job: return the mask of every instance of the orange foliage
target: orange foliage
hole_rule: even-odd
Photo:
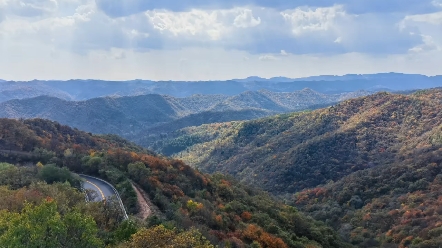
[[[223,219],[221,215],[217,215],[215,218],[215,219],[220,225],[223,221]]]
[[[157,177],[149,177],[148,180],[150,184],[156,187],[160,187],[161,183],[158,179]]]
[[[274,248],[288,248],[287,244],[281,239],[274,236],[266,232],[261,228],[255,225],[252,224],[247,226],[247,227],[243,232],[243,237],[248,239],[251,240],[259,242],[263,247]]]
[[[364,215],[363,218],[364,221],[371,220],[371,215],[372,214],[368,213]]]
[[[402,240],[399,245],[398,248],[403,248],[408,247],[408,246],[411,242],[413,240],[413,236],[409,236],[403,239]]]
[[[231,184],[229,181],[222,179],[220,182],[221,185],[228,186],[229,186],[230,188]]]
[[[134,160],[139,160],[139,155],[138,154],[134,152],[130,152],[130,157]]]
[[[252,214],[250,212],[246,211],[244,211],[241,215],[242,220],[244,221],[248,221],[252,218]]]
[[[166,184],[165,186],[164,184],[163,190],[164,194],[171,196],[179,197],[183,197],[184,195],[184,193],[178,186],[174,185]]]

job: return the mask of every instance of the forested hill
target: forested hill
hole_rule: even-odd
[[[0,193],[11,204],[0,204],[0,241],[13,247],[16,241],[7,238],[13,235],[30,247],[37,244],[47,247],[61,247],[56,244],[66,244],[66,228],[80,232],[81,226],[88,225],[83,232],[90,240],[83,240],[91,247],[102,247],[106,244],[112,247],[145,247],[146,242],[157,247],[213,247],[211,244],[223,247],[347,247],[332,229],[303,215],[294,208],[281,203],[261,191],[248,187],[219,174],[211,176],[200,173],[180,161],[157,156],[116,136],[96,136],[43,119],[22,120],[0,119],[0,162],[8,162],[17,166],[0,163],[0,184],[7,187],[0,187]],[[123,222],[120,226],[118,217],[111,213],[111,206],[104,204],[90,206],[82,204],[78,199],[85,199],[79,192],[73,193],[69,185],[54,184],[53,189],[36,182],[39,174],[51,184],[67,178],[66,169],[100,177],[107,180],[116,186],[129,213],[136,214],[139,208],[131,182],[136,182],[147,194],[160,211],[143,222]],[[39,228],[35,222],[37,216],[44,227],[48,225],[47,229]],[[75,195],[76,203],[69,202],[68,194]],[[56,223],[60,229],[51,228],[48,223]],[[76,243],[79,248],[80,241],[71,239],[69,244]],[[71,226],[85,218],[80,226]],[[32,233],[31,239],[26,239],[27,232]],[[42,171],[50,171],[55,173],[45,175]],[[32,205],[22,205],[26,200]]]
[[[303,189],[325,183],[330,180],[335,181],[353,172],[370,167],[394,163],[409,157],[414,152],[417,145],[426,142],[434,148],[437,146],[429,143],[442,122],[440,110],[441,106],[441,89],[416,92],[411,95],[397,95],[386,93],[380,93],[365,97],[349,100],[334,106],[310,112],[302,112],[282,115],[246,122],[236,126],[229,136],[213,140],[208,144],[196,145],[183,155],[184,160],[207,172],[221,171],[234,175],[247,182],[259,184],[265,189],[274,193],[293,193]],[[202,159],[193,154],[206,153],[206,157]],[[203,153],[198,149],[209,149]]]
[[[89,132],[102,134],[109,133],[120,135],[144,145],[148,145],[147,141],[155,139],[147,136],[157,136],[162,133],[168,133],[180,128],[216,122],[239,120],[248,120],[286,112],[301,110],[308,108],[314,108],[318,105],[325,106],[356,96],[366,95],[370,93],[363,91],[339,94],[323,94],[307,89],[288,93],[276,93],[268,91],[245,92],[236,96],[214,95],[194,95],[190,97],[180,98],[154,94],[126,97],[110,97],[96,98],[85,101],[68,101],[53,97],[43,96],[27,99],[6,101],[0,104],[0,117],[9,118],[45,118]]]
[[[440,198],[442,159],[442,89],[420,91],[410,95],[398,95],[383,93],[346,101],[334,106],[310,112],[296,113],[251,121],[227,124],[209,125],[184,132],[176,141],[183,140],[187,137],[198,136],[202,142],[182,150],[181,154],[176,155],[203,171],[210,172],[220,171],[231,174],[241,180],[292,200],[294,204],[318,218],[330,223],[354,244],[360,247],[377,247],[389,244],[396,247],[400,244],[404,247],[413,243],[414,247],[437,247],[442,244],[440,223],[442,223]],[[208,138],[204,141],[204,132]]]

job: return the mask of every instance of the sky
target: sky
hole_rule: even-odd
[[[316,75],[340,75],[350,73],[362,73],[396,72],[432,75],[442,75],[442,0],[291,0],[160,0],[0,0],[0,79],[12,80],[85,79],[120,80],[142,79],[157,80],[222,80],[252,76],[271,77],[282,76],[294,78]]]

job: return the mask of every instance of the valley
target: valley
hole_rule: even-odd
[[[0,154],[1,161],[10,161],[0,164],[0,192],[3,200],[0,204],[2,218],[0,222],[0,240],[5,244],[14,244],[11,238],[14,234],[24,246],[32,246],[51,236],[55,247],[67,243],[77,248],[80,243],[92,247],[133,247],[139,241],[130,237],[142,236],[160,247],[165,243],[173,242],[184,247],[215,247],[211,244],[222,245],[236,245],[243,246],[252,244],[270,247],[303,247],[307,246],[330,247],[351,247],[339,238],[338,234],[329,227],[306,216],[294,208],[284,204],[263,191],[245,186],[229,177],[219,174],[209,175],[201,173],[180,161],[155,155],[142,148],[112,137],[92,135],[48,120],[38,119],[20,121],[9,119],[0,119],[0,149],[17,151],[9,154]],[[108,199],[104,202],[84,202],[85,195],[78,189],[80,182],[70,171],[92,175],[106,180],[117,188],[126,209],[131,216],[126,222],[117,202]],[[139,211],[137,193],[130,182],[135,182],[147,195],[158,209],[145,221],[133,218]],[[24,219],[31,218],[25,227],[18,226],[20,233],[14,225],[14,216]],[[64,230],[72,230],[81,234],[85,239],[68,239]],[[35,230],[36,234],[31,239],[26,239],[26,234]],[[54,223],[62,228],[57,232],[52,229]],[[71,214],[77,217],[75,222],[71,220]],[[39,226],[43,226],[45,232],[40,232]],[[22,156],[29,152],[34,156]],[[38,222],[31,216],[39,216]],[[168,231],[167,237],[160,236]]]
[[[130,96],[111,96],[75,101],[47,96],[12,100],[0,103],[0,126],[0,159],[8,164],[0,183],[21,191],[36,183],[47,183],[49,187],[60,187],[56,184],[69,179],[73,186],[78,184],[77,179],[68,177],[69,171],[95,176],[111,183],[118,191],[129,216],[128,220],[122,215],[118,201],[110,200],[109,205],[92,216],[98,228],[114,238],[106,240],[98,231],[95,237],[108,245],[131,246],[131,235],[141,235],[138,223],[126,237],[118,236],[119,222],[144,221],[154,236],[163,225],[182,228],[172,235],[191,235],[193,243],[202,234],[210,244],[239,246],[257,244],[267,247],[393,247],[411,244],[415,247],[432,247],[442,242],[438,234],[441,222],[439,197],[442,156],[441,128],[442,88],[395,92],[358,91],[335,93],[322,93],[306,88],[298,91],[282,92],[264,90],[243,92],[237,95],[196,95],[181,97],[153,94]],[[103,222],[105,211],[114,211],[116,218]],[[191,234],[186,232],[190,226],[198,229]]]
[[[354,1],[185,0],[150,1],[146,0],[0,0],[0,248],[442,248],[442,0]]]
[[[436,233],[439,227],[439,195],[442,160],[441,125],[442,89],[421,90],[410,95],[381,93],[345,101],[330,107],[317,110],[272,116],[257,120],[211,124],[181,129],[168,139],[159,142],[152,148],[180,159],[204,172],[213,173],[219,172],[232,175],[243,183],[261,188],[276,195],[308,214],[331,225],[349,242],[359,247],[383,247],[390,243],[398,244],[414,240],[418,247],[430,247],[441,242]]]
[[[131,140],[146,147],[150,145],[163,135],[185,127],[219,122],[255,119],[275,114],[327,106],[352,97],[367,95],[371,92],[364,91],[336,94],[325,94],[306,89],[287,93],[279,93],[262,90],[258,91],[248,91],[235,96],[219,95],[194,95],[190,97],[178,98],[170,96],[153,94],[127,97],[111,97],[95,98],[84,101],[69,101],[47,96],[42,96],[26,99],[18,99],[0,103],[0,117],[9,118],[44,118],[56,121],[88,132],[100,134],[116,134]]]

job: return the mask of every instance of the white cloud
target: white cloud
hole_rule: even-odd
[[[31,17],[45,15],[57,12],[58,6],[59,6],[57,0],[1,0],[0,5],[4,11],[9,13],[15,15],[26,17]]]
[[[253,15],[252,10],[248,9],[243,9],[239,15],[235,17],[234,22],[234,26],[242,28],[254,27],[260,24],[261,23],[261,19],[260,17],[256,18]]]
[[[435,25],[439,25],[442,24],[442,11],[440,12],[436,12],[427,14],[415,15],[410,15],[405,17],[401,24],[402,28],[404,25],[408,25],[406,23],[411,21],[412,22],[423,22]]]
[[[431,2],[433,3],[432,4],[437,7],[442,7],[442,1],[438,0],[440,1],[435,0]]]
[[[435,50],[441,51],[442,50],[442,46],[436,42],[432,36],[424,35],[422,35],[421,34],[423,43],[410,49],[411,52],[421,52]]]
[[[142,32],[138,30],[134,29],[130,30],[126,30],[126,34],[131,38],[143,37],[146,38],[150,36],[149,33],[145,32]]]
[[[156,30],[167,31],[171,33],[175,36],[183,34],[193,35],[204,34],[210,37],[210,39],[215,40],[219,39],[221,35],[227,28],[218,19],[219,11],[212,11],[194,10],[187,12],[183,12],[177,13],[164,10],[160,11],[154,10],[152,11],[147,11],[146,15]]]
[[[67,31],[73,31],[68,28],[75,26],[76,23],[86,22],[90,21],[90,16],[94,14],[95,10],[92,5],[82,5],[77,7],[73,15],[59,16],[50,16],[34,20],[31,21],[23,18],[10,18],[2,23],[0,23],[0,33],[2,33],[11,37],[26,39],[26,36],[29,40],[29,35],[37,35],[33,38],[40,38],[45,39],[49,38],[47,33],[55,34],[60,37]],[[57,33],[58,29],[61,33]]]
[[[277,60],[277,57],[273,56],[275,55],[265,54],[267,55],[262,55],[257,58],[261,61],[273,61]]]
[[[96,12],[96,9],[94,5],[92,4],[87,4],[85,5],[81,5],[76,8],[75,13],[73,16],[75,18],[82,21],[90,21],[91,16]]]
[[[303,34],[307,32],[326,31],[332,29],[336,23],[337,19],[347,16],[347,14],[344,9],[342,5],[334,5],[336,6],[329,7],[312,9],[307,7],[303,8],[297,8],[292,10],[288,10],[281,12],[281,14],[285,20],[291,24],[292,30],[293,33],[298,36]]]
[[[412,36],[420,36],[422,40],[422,43],[409,49],[410,52],[418,53],[430,51],[438,51],[442,50],[442,12],[436,12],[434,13],[418,15],[411,15],[407,16],[399,23],[399,27],[403,30],[410,29],[415,31],[409,33]]]
[[[0,78],[67,78],[74,77],[85,78],[122,79],[137,78],[189,80],[194,79],[223,79],[244,77],[258,74],[265,77],[278,76],[305,76],[317,74],[361,73],[385,70],[434,74],[437,69],[434,65],[441,61],[436,57],[441,54],[442,34],[438,12],[420,15],[400,16],[371,14],[352,15],[347,8],[340,5],[325,7],[303,7],[285,10],[252,5],[227,9],[206,8],[177,11],[154,9],[121,17],[110,17],[97,7],[95,0],[24,0],[24,9],[34,8],[39,15],[18,15],[19,0],[0,0],[0,55]],[[396,25],[402,17],[403,33]]]
[[[145,12],[145,14],[154,28],[163,32],[167,31],[168,32],[175,36],[181,35],[202,36],[208,37],[212,40],[217,40],[221,39],[222,35],[226,34],[232,31],[233,27],[242,28],[248,28],[257,26],[261,23],[261,19],[253,16],[252,10],[244,8],[232,8],[234,9],[222,10],[203,10],[195,9],[185,12],[174,12],[166,10],[153,10]]]

